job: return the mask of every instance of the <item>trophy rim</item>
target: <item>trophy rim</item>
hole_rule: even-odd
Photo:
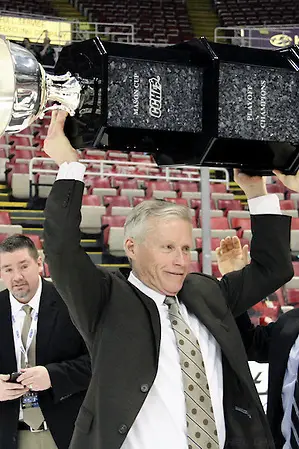
[[[10,122],[11,118],[11,114],[13,109],[15,92],[15,83],[14,64],[12,56],[10,52],[10,42],[6,38],[6,37],[0,34],[0,60],[4,61],[5,69],[2,73],[2,78],[3,82],[0,82],[0,98],[5,100],[1,103],[0,114],[0,137],[4,134],[7,127]]]

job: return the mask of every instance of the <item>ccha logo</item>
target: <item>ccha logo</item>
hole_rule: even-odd
[[[271,37],[270,42],[273,46],[278,47],[286,47],[291,44],[292,44],[293,40],[292,37],[284,34],[278,34]]]
[[[149,115],[155,118],[159,118],[161,117],[162,109],[162,85],[160,81],[160,76],[157,76],[157,77],[149,79]]]

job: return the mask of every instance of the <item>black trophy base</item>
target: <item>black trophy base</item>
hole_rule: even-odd
[[[75,148],[103,148],[103,134],[108,134],[108,148],[126,151],[136,151],[152,153],[159,165],[173,165],[182,164],[219,167],[238,167],[248,172],[264,174],[270,174],[272,169],[278,169],[288,174],[297,173],[299,162],[299,53],[297,48],[275,51],[236,47],[231,45],[210,43],[203,38],[168,47],[159,48],[103,42],[97,38],[67,46],[62,50],[54,72],[60,75],[68,71],[84,80],[86,84],[81,103],[75,116],[67,120],[65,131]]]

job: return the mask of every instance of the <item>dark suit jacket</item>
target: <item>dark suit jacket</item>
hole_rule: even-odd
[[[83,340],[71,321],[65,305],[52,283],[43,279],[36,340],[36,364],[45,366],[48,370],[51,378],[52,388],[38,394],[40,406],[58,449],[68,449],[74,428],[74,424],[88,387],[91,375],[90,358]],[[11,316],[11,309],[8,289],[0,292],[0,373],[7,374],[17,371]],[[17,449],[17,430],[20,400],[0,402],[0,449]]]
[[[238,322],[240,331],[246,345],[249,360],[254,360],[258,362],[269,362],[269,378],[268,393],[267,414],[270,426],[275,443],[277,449],[281,449],[286,441],[281,432],[281,424],[283,417],[283,411],[281,395],[282,391],[284,377],[287,366],[290,351],[299,334],[299,309],[295,309],[281,316],[278,321],[267,326],[257,326],[256,329],[244,315],[242,318],[242,323]]]
[[[71,449],[119,449],[122,444],[145,400],[157,373],[160,342],[160,323],[158,311],[154,302],[129,283],[121,273],[114,274],[102,269],[98,270],[80,245],[80,210],[84,184],[78,181],[60,180],[55,182],[45,208],[45,250],[54,283],[68,307],[73,321],[84,338],[92,357],[93,374],[90,386],[77,420],[71,445]],[[226,428],[226,449],[265,449],[274,447],[268,425],[248,367],[246,353],[234,317],[239,315],[290,279],[293,274],[289,245],[290,217],[267,215],[252,217],[253,238],[251,248],[252,263],[241,271],[229,274],[220,280],[201,274],[189,274],[178,296],[179,300],[185,304],[189,312],[195,314],[214,336],[222,349],[224,388],[223,404]]]

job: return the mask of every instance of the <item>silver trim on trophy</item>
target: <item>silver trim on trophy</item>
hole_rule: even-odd
[[[2,72],[0,78],[0,97],[1,101],[0,118],[0,136],[5,132],[12,133],[16,133],[26,128],[38,118],[43,118],[45,112],[49,110],[58,109],[66,110],[69,114],[73,116],[80,103],[82,87],[79,80],[72,76],[70,72],[59,76],[47,74],[44,69],[38,62],[33,54],[28,50],[19,45],[10,42],[5,37],[0,35],[0,59],[2,67]],[[61,104],[55,104],[51,106],[47,106],[49,101],[59,102]]]

